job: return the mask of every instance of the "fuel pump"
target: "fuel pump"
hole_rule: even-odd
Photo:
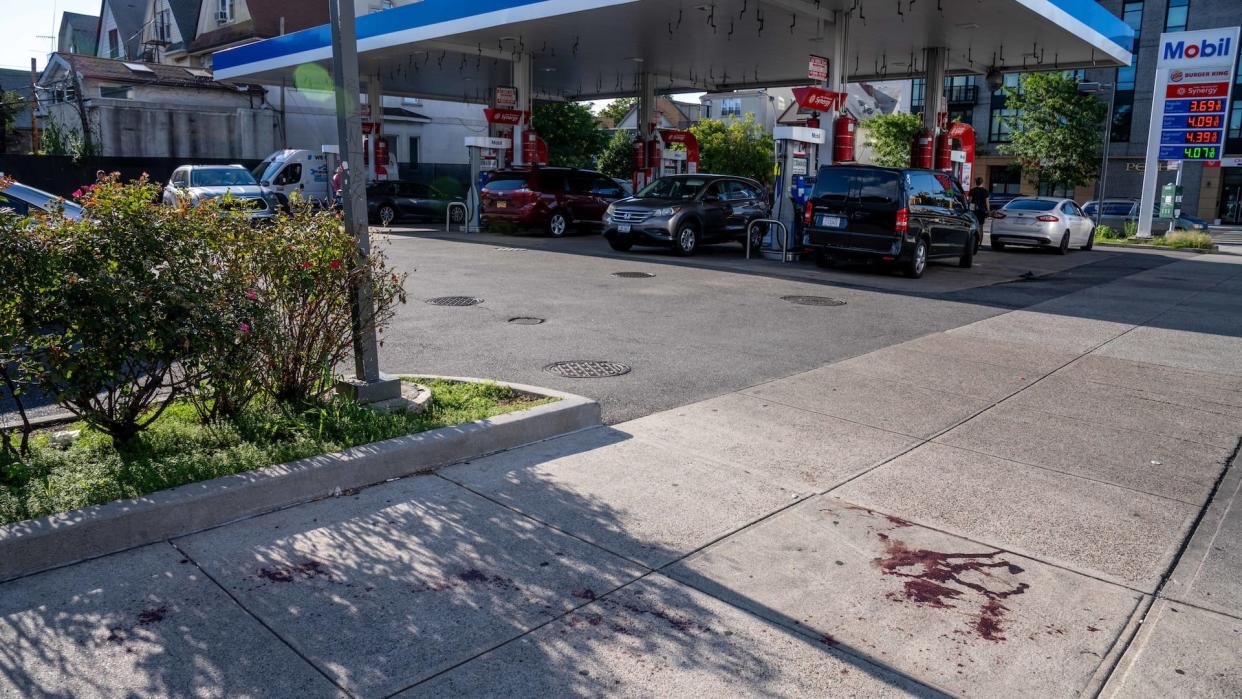
[[[502,154],[512,149],[513,144],[510,139],[494,137],[466,137],[465,144],[469,154],[470,172],[470,189],[467,194],[467,208],[466,231],[470,233],[476,233],[480,231],[481,190],[486,183],[490,172],[501,167]]]
[[[772,217],[785,225],[788,238],[783,242],[777,237],[781,231],[774,226],[764,240],[764,256],[781,256],[784,250],[792,248],[795,241],[800,240],[801,212],[811,192],[809,178],[813,176],[812,164],[818,162],[818,150],[827,141],[825,131],[819,128],[791,126],[776,127],[773,134],[776,144],[776,185]]]
[[[958,180],[964,189],[969,190],[973,177],[976,154],[976,137],[974,129],[966,124],[958,122],[951,125],[947,132],[941,135],[937,149],[936,168],[952,173]]]
[[[658,167],[654,177],[660,177],[683,174],[694,174],[698,173],[699,153],[699,145],[694,135],[690,131],[668,130],[660,130],[659,134]],[[684,149],[676,149],[672,147],[678,144],[684,145]]]

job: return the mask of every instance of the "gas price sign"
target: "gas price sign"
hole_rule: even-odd
[[[1226,30],[1166,34],[1162,36],[1156,97],[1163,97],[1162,113],[1153,114],[1153,127],[1159,124],[1159,160],[1184,161],[1218,161],[1223,153],[1238,37],[1237,28]]]

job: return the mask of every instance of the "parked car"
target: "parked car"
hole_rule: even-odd
[[[451,202],[464,202],[464,197],[457,195],[448,195],[429,185],[413,182],[397,182],[389,181],[369,184],[366,191],[368,215],[372,222],[385,226],[403,220],[427,220],[443,222],[449,214],[448,207]],[[451,213],[453,223],[458,224],[465,222],[465,210],[461,207],[454,207]]]
[[[596,228],[602,226],[604,213],[609,204],[624,197],[624,192],[615,181],[597,172],[564,168],[534,167],[494,171],[481,193],[481,222],[485,227],[498,223],[530,228],[541,228],[554,237],[564,237],[573,226]]]
[[[1139,199],[1104,199],[1099,224],[1108,226],[1118,231],[1124,231],[1126,224],[1131,222],[1137,225],[1141,204]],[[1209,225],[1205,220],[1190,216],[1184,214],[1178,217],[1174,226],[1174,230],[1207,231]],[[1153,213],[1153,232],[1159,234],[1169,229],[1170,219],[1160,217],[1158,203]],[[1099,202],[1093,200],[1086,203],[1081,209],[1087,216],[1094,219]]]
[[[616,202],[609,206],[604,219],[604,234],[613,249],[626,252],[635,245],[669,247],[678,255],[692,255],[704,244],[735,242],[745,243],[751,221],[768,217],[768,208],[763,186],[752,180],[738,177],[701,174],[671,176],[655,180],[633,197]],[[756,231],[756,239],[762,236]]]
[[[248,170],[240,165],[187,165],[175,170],[163,194],[163,204],[176,207],[183,200],[196,207],[209,200],[231,196],[237,205],[250,211],[251,218],[256,220],[269,219],[275,216],[281,202],[274,195],[263,190]]]
[[[979,225],[959,184],[947,172],[854,165],[822,167],[804,213],[803,243],[814,251],[817,265],[830,266],[840,259],[861,259],[897,265],[910,278],[921,278],[929,259],[953,257],[961,268],[970,268],[981,241]]]
[[[1055,248],[1059,254],[1065,255],[1073,245],[1085,250],[1091,250],[1094,242],[1094,222],[1071,199],[1044,197],[1021,197],[1011,201],[998,211],[993,212],[990,238],[993,251],[1002,251],[1008,246],[1046,247]]]
[[[288,208],[289,199],[294,193],[318,206],[327,206],[333,201],[335,193],[331,191],[328,156],[324,153],[307,150],[290,150],[276,151],[251,171],[253,177],[265,191],[275,195],[282,207]]]
[[[44,191],[12,181],[8,186],[0,186],[0,211],[8,211],[21,216],[27,216],[39,212],[50,213],[59,211],[68,218],[74,220],[82,220],[84,209],[75,203]]]

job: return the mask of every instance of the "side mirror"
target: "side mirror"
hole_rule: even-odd
[[[269,187],[271,186],[271,182],[267,180],[264,180],[260,182],[260,186],[265,187]]]

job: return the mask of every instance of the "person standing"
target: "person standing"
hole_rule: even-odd
[[[990,200],[991,192],[983,186],[983,178],[979,177],[975,179],[975,187],[971,189],[969,194],[973,211],[981,227],[984,223],[991,211]]]

